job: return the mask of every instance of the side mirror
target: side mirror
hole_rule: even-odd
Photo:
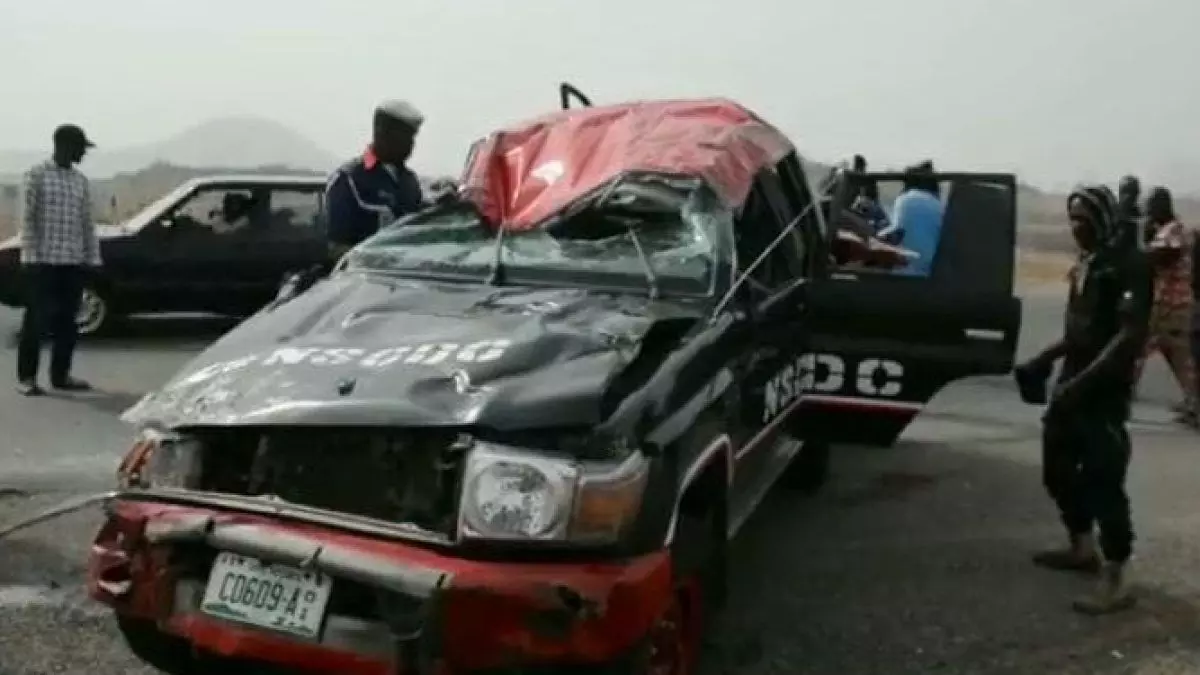
[[[172,233],[176,224],[174,217],[161,217],[157,222],[158,229],[165,233]]]

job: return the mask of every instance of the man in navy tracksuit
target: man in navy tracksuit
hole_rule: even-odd
[[[422,204],[421,188],[416,175],[405,165],[413,150],[415,137],[424,120],[423,115],[409,103],[402,101],[390,101],[379,105],[374,112],[372,141],[363,154],[342,165],[330,176],[326,190],[327,231],[331,260],[335,261],[351,248],[401,217],[419,210]]]
[[[329,256],[323,263],[289,275],[284,281],[274,303],[281,303],[303,292],[330,273],[337,261],[354,246],[400,218],[421,209],[422,203],[421,189],[417,176],[405,165],[413,150],[415,137],[423,122],[423,115],[409,103],[402,101],[388,101],[377,106],[374,113],[372,141],[362,155],[343,164],[331,174],[326,185],[325,204],[326,235]]]

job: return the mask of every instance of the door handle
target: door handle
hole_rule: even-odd
[[[964,331],[965,336],[970,339],[993,341],[1003,341],[1006,336],[1006,332],[1002,330],[971,328],[966,328]]]

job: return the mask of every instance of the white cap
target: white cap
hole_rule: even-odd
[[[391,100],[380,103],[376,108],[376,112],[394,119],[411,127],[415,130],[419,130],[424,121],[424,116],[417,108],[407,101],[401,100]]]

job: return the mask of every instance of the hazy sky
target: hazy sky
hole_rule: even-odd
[[[1132,171],[1181,181],[1200,171],[1200,2],[1193,0],[559,0],[212,0],[188,4],[165,0],[0,0],[0,61],[6,69],[0,107],[0,148],[40,148],[55,123],[69,118],[83,125],[98,142],[110,147],[157,141],[203,119],[230,114],[262,115],[285,123],[338,155],[350,155],[365,142],[372,105],[380,98],[405,97],[422,107],[428,118],[413,164],[420,171],[458,171],[467,142],[489,129],[557,106],[556,82],[568,78],[600,102],[649,97],[720,95],[736,98],[780,127],[811,157],[833,160],[860,151],[879,164],[932,156],[946,167],[1016,169],[1034,182],[1060,184]]]

